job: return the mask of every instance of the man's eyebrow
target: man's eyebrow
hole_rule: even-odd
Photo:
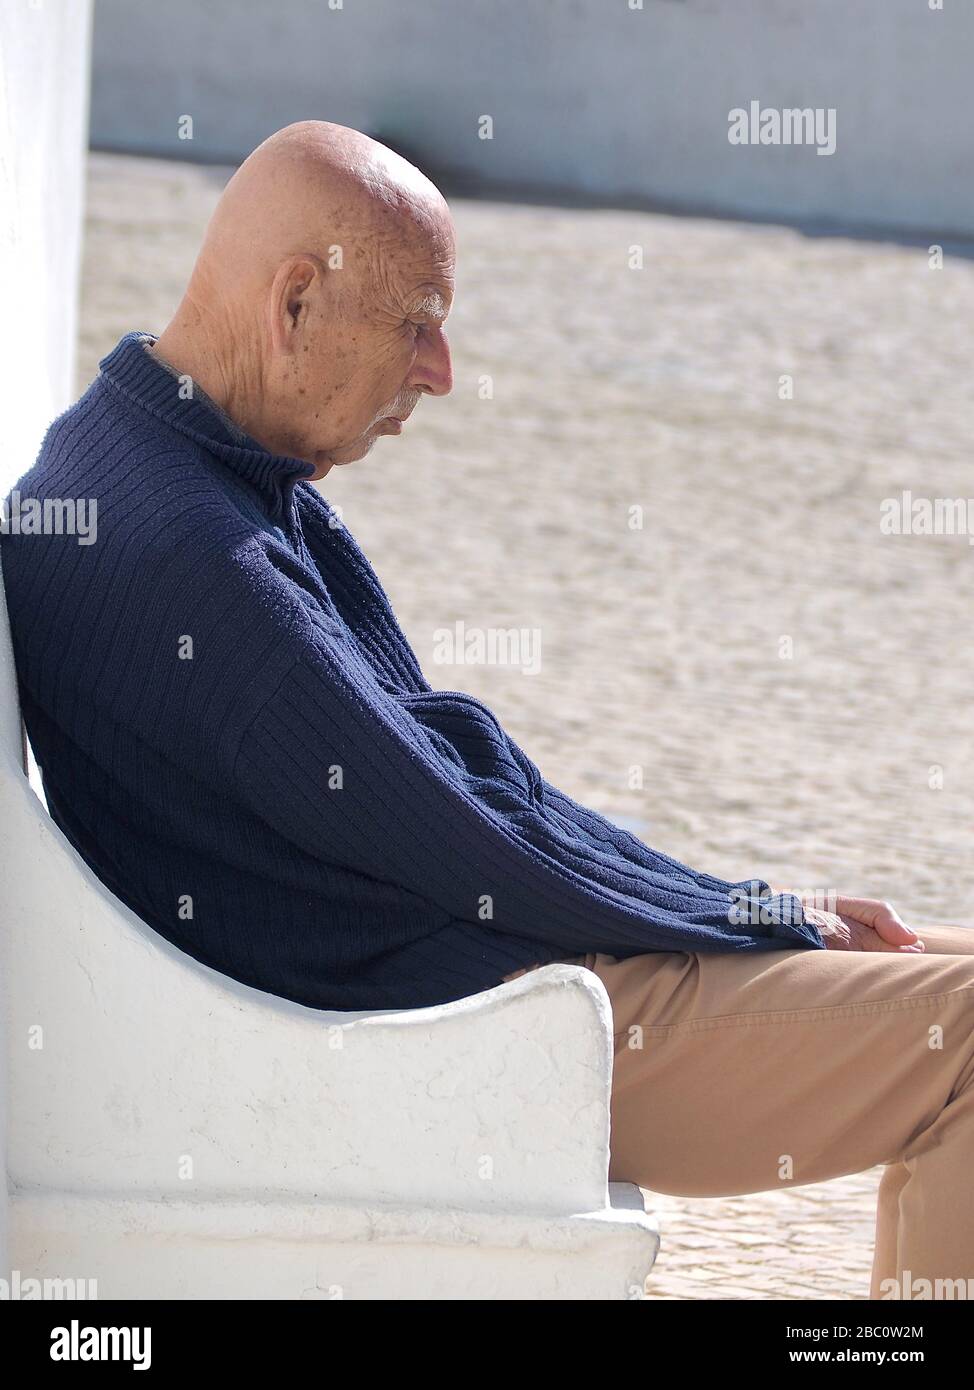
[[[447,318],[447,312],[442,294],[437,291],[430,291],[424,297],[418,306],[416,312],[426,314],[432,318],[443,319]]]

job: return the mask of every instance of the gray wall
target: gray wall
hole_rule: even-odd
[[[97,0],[92,135],[97,145],[199,159],[237,160],[274,129],[299,118],[330,118],[398,141],[430,167],[459,170],[470,177],[739,214],[914,229],[923,236],[974,235],[970,79],[974,42],[974,4],[945,0],[942,13],[919,0],[643,0],[643,10],[629,10],[627,0],[350,0],[334,11],[326,0]],[[727,141],[727,112],[756,99],[765,106],[837,108],[837,151],[827,158],[806,147],[733,147]],[[485,112],[494,118],[494,140],[477,139],[477,120]],[[193,116],[194,140],[177,139],[178,120]]]

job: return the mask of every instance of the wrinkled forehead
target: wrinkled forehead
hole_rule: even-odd
[[[377,290],[409,296],[414,306],[434,318],[446,318],[452,301],[455,269],[455,242],[452,220],[447,210],[425,209],[385,216],[371,239],[367,259]]]

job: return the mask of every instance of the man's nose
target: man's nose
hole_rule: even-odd
[[[416,355],[407,383],[415,390],[436,396],[446,395],[452,390],[453,380],[451,353],[446,333],[442,328],[426,329],[419,336]]]

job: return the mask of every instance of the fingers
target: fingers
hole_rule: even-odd
[[[843,920],[848,928],[849,949],[861,951],[914,954],[921,954],[925,948],[921,942],[890,942],[872,927],[856,919],[843,916]]]
[[[900,954],[918,954],[918,948],[912,944],[893,944],[888,942],[873,929],[849,919],[851,926],[849,943],[847,949],[858,951],[877,952]]]
[[[884,901],[842,896],[837,899],[836,909],[841,915],[850,917],[871,927],[888,945],[918,947],[922,950],[923,944],[914,930],[905,923],[891,904]]]
[[[906,924],[892,905],[886,901],[838,895],[834,903],[834,914],[822,911],[809,902],[806,908],[806,917],[818,927],[824,943],[828,949],[881,951],[911,954],[922,954],[926,948],[916,931]]]

